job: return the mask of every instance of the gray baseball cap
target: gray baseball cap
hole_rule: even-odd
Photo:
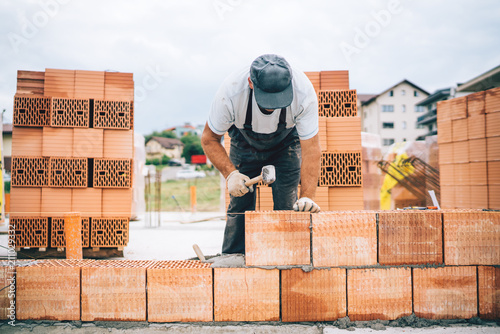
[[[282,57],[274,54],[266,54],[260,56],[252,62],[250,69],[250,78],[253,84],[255,98],[257,103],[261,108],[268,109],[275,109],[287,107],[291,104],[293,99],[292,72],[291,68],[287,61]]]

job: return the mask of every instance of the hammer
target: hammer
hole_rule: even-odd
[[[260,175],[249,180],[249,181],[245,182],[245,185],[248,187],[261,181],[263,181],[263,183],[268,185],[273,183],[276,179],[275,167],[272,165],[267,165],[262,168],[262,171]]]

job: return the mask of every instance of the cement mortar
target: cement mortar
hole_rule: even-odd
[[[245,323],[236,322],[186,323],[165,323],[97,321],[93,322],[70,321],[66,322],[48,321],[15,321],[15,327],[9,325],[6,321],[0,322],[0,333],[4,334],[30,331],[34,333],[51,333],[55,334],[64,333],[155,333],[160,332],[186,334],[204,333],[211,334],[225,333],[250,334],[256,333],[285,334],[326,334],[345,333],[345,331],[355,331],[365,333],[382,330],[386,333],[447,333],[482,333],[489,334],[500,333],[500,323],[492,321],[484,321],[478,318],[474,318],[467,320],[437,320],[423,319],[413,315],[390,321],[377,320],[373,321],[359,321],[351,322],[347,316],[334,322],[289,324],[278,322],[267,322]]]

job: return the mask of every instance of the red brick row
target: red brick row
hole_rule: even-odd
[[[312,252],[312,266],[318,267],[369,266],[378,264],[386,266],[401,265],[500,265],[500,212],[485,212],[477,210],[452,212],[444,211],[423,211],[386,211],[382,212],[370,211],[336,211],[313,214],[309,218],[302,213],[292,212],[268,212],[262,211],[246,212],[245,249],[247,265],[258,266],[287,264],[292,265],[310,264],[308,256]],[[313,229],[309,233],[309,220]]]
[[[197,261],[140,261],[122,260],[108,261],[43,260],[25,262],[12,269],[17,270],[16,303],[16,315],[19,320],[30,319],[34,320],[135,321],[171,322],[248,321],[276,321],[291,322],[334,321],[349,315],[350,321],[381,320],[392,320],[415,313],[417,317],[429,319],[468,319],[478,316],[484,319],[499,319],[498,299],[500,268],[480,266],[421,268],[394,267],[390,268],[332,268],[305,272],[298,268],[284,270],[251,268],[209,268],[209,264],[204,264]],[[0,270],[4,277],[8,277],[7,270]]]
[[[91,187],[100,188],[130,188],[132,185],[132,169],[133,165],[131,159],[104,159],[100,158],[93,159],[93,165],[89,163],[89,159],[85,158],[47,157],[32,157],[14,156],[12,159],[12,187],[50,187],[83,188]],[[93,183],[89,184],[89,173],[93,178]]]
[[[84,128],[114,129],[123,129],[127,130],[133,128],[133,100],[131,101],[93,99],[38,96],[24,95],[16,95],[14,99],[13,126],[42,127],[46,126],[55,127]]]
[[[9,227],[15,234],[15,246],[18,248],[28,247],[33,248],[45,248],[49,247],[58,248],[62,248],[66,247],[64,229],[64,218],[60,217],[30,217],[12,216],[10,219]],[[129,240],[129,218],[94,218],[82,217],[82,247],[122,247],[126,246]]]

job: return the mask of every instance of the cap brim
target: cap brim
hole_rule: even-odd
[[[271,93],[264,91],[260,89],[254,85],[254,93],[256,101],[259,106],[264,109],[277,109],[287,107],[292,104],[293,98],[293,88],[291,82],[290,85],[284,90],[280,92],[275,93]]]

